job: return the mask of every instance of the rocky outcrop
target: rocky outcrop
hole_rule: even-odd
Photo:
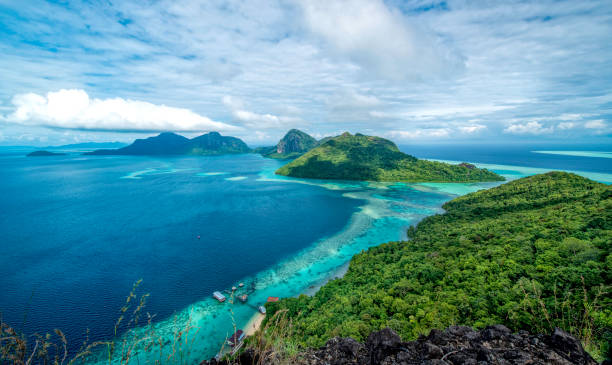
[[[276,153],[281,154],[302,153],[306,152],[315,147],[318,143],[316,139],[305,133],[299,130],[295,129],[291,129],[278,143],[276,149]]]
[[[556,364],[561,365],[568,364],[597,365],[595,361],[583,348],[579,340],[562,330],[557,328],[551,335],[532,335],[524,331],[514,334],[504,325],[494,325],[478,331],[462,326],[452,326],[443,331],[433,329],[428,336],[422,336],[415,341],[403,342],[395,332],[388,328],[370,334],[365,343],[360,343],[351,338],[331,338],[323,348],[304,351],[288,363],[306,365],[372,365],[376,364],[387,365],[438,364],[442,365],[459,364]],[[244,364],[279,364],[286,363],[270,352],[261,355],[257,354],[251,349],[247,349],[235,363]],[[229,364],[213,360],[203,364]]]

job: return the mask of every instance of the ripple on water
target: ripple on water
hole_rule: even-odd
[[[231,177],[225,178],[225,180],[230,181],[238,181],[247,179],[247,177],[245,176],[237,176],[235,177]]]
[[[196,176],[204,177],[213,176],[223,175],[230,174],[227,172],[205,172],[201,173],[197,173]]]

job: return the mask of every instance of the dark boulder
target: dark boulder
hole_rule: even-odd
[[[479,331],[463,326],[452,326],[443,331],[433,330],[426,336],[422,336],[415,341],[402,342],[398,334],[388,328],[370,334],[364,345],[350,338],[332,338],[321,349],[307,349],[288,361],[283,361],[278,354],[268,352],[259,356],[252,349],[247,349],[234,364],[263,364],[268,365],[289,363],[301,365],[407,365],[425,364],[438,365],[471,364],[475,365],[494,364],[504,365],[519,364],[595,365],[597,364],[581,345],[580,341],[561,329],[557,329],[550,335],[532,335],[525,331],[514,334],[504,325],[493,325]],[[215,361],[207,364],[217,364]]]

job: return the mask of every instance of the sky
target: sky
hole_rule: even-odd
[[[442,143],[543,143],[612,145],[612,2],[608,0],[477,1],[379,0],[181,0],[62,1],[0,0],[0,145],[52,145],[94,141],[130,141],[169,130],[190,137],[211,131],[239,137],[253,146],[274,144],[290,128],[299,128],[318,138],[347,131],[387,137],[399,144]]]

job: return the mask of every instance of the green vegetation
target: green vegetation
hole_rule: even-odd
[[[480,328],[491,324],[502,323],[514,330],[524,329],[534,333],[546,333],[558,326],[579,337],[593,354],[606,354],[612,339],[612,298],[610,294],[612,279],[612,187],[568,173],[553,172],[520,179],[489,190],[477,192],[452,200],[444,205],[445,214],[428,217],[408,231],[409,241],[386,243],[355,256],[345,277],[329,282],[313,297],[301,296],[267,304],[269,315],[285,309],[292,321],[294,333],[289,341],[304,346],[320,346],[333,336],[349,336],[363,341],[371,331],[390,327],[399,333],[404,340],[411,340],[433,328],[441,329],[456,323]]]
[[[27,154],[27,157],[39,157],[54,156],[58,156],[67,155],[64,153],[52,152],[44,150],[39,150]]]
[[[217,132],[210,132],[191,139],[169,132],[165,132],[156,136],[143,139],[137,139],[132,144],[122,148],[116,149],[102,149],[84,153],[86,155],[208,155],[239,154],[248,153],[252,151],[243,141],[237,138],[228,136],[223,136]]]
[[[367,136],[359,134],[353,135],[345,133],[340,136],[330,139],[293,161],[277,170],[276,174],[302,178],[349,180],[390,181],[417,182],[466,182],[489,181],[501,181],[505,178],[485,169],[479,169],[469,164],[457,165],[421,160],[401,152],[393,142],[379,137]]]
[[[257,148],[254,152],[262,154],[265,157],[279,159],[295,159],[318,145],[319,143],[316,139],[306,133],[296,129],[291,129],[286,134],[278,143],[276,146],[264,147]]]

